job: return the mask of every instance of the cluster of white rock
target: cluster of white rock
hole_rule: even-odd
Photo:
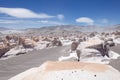
[[[87,62],[100,63],[107,64],[109,63],[111,59],[117,59],[120,55],[113,51],[111,51],[110,47],[115,46],[118,44],[120,44],[120,38],[116,38],[117,36],[113,34],[109,35],[108,34],[105,38],[105,35],[95,34],[97,35],[95,35],[91,37],[86,37],[88,38],[84,40],[82,39],[83,40],[78,39],[78,40],[72,42],[71,47],[71,51],[67,53],[71,55],[67,56],[62,56],[57,59],[60,61],[65,61],[76,60],[80,61],[79,60],[83,62]]]
[[[66,45],[71,44],[71,48],[70,55],[65,57],[61,56],[58,60],[60,61],[51,62],[47,62],[43,64],[39,67],[37,67],[30,69],[15,76],[9,79],[10,80],[119,80],[120,78],[120,72],[109,65],[107,65],[111,59],[117,59],[120,55],[110,50],[110,47],[120,43],[118,35],[114,34],[116,33],[109,35],[111,34],[102,34],[92,33],[88,36],[87,36],[84,34],[83,33],[81,38],[81,36],[76,36],[74,39],[69,36],[67,39],[61,37],[59,38],[64,45]],[[74,60],[78,60],[80,57],[80,62],[74,61],[70,61],[70,59]],[[50,40],[46,38],[45,38],[45,40]],[[101,51],[104,51],[102,54]],[[103,53],[105,53],[104,57],[103,54]],[[75,41],[75,39],[77,40],[79,41]],[[79,55],[77,54],[80,53]],[[98,64],[101,63],[103,64]],[[55,40],[56,42],[56,39]],[[66,61],[67,60],[69,61]]]

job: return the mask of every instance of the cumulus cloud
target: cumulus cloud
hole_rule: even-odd
[[[81,23],[85,23],[89,25],[93,25],[94,24],[94,20],[90,19],[92,18],[84,17],[79,17],[81,18],[77,18],[76,21],[77,22]]]
[[[64,15],[60,14],[58,16],[57,14],[57,18],[60,20],[63,20],[64,19]]]
[[[39,14],[32,11],[28,9],[22,8],[10,8],[0,7],[0,13],[3,13],[13,17],[20,18],[52,18],[56,16],[47,15],[49,14],[41,13]]]

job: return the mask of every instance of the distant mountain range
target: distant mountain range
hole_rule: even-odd
[[[120,30],[120,24],[117,25],[107,26],[102,27],[104,26],[99,27],[101,26],[91,26],[93,25],[85,26],[71,25],[63,25],[53,26],[49,26],[37,28],[29,28],[21,30],[19,31],[25,31],[27,33],[33,34],[34,36],[34,32],[36,34],[49,34],[52,33],[50,34],[55,33],[72,32],[94,32],[92,31],[101,32],[105,32],[103,31],[108,32],[118,30]],[[3,31],[10,30],[12,29],[1,27],[0,26],[0,31]]]
[[[83,26],[71,25],[64,25],[52,26],[37,28],[28,28],[24,30],[31,31],[35,31],[46,32],[50,31],[48,32],[57,32],[66,31],[70,31],[75,32],[73,31],[86,32],[91,32],[95,31],[100,32],[109,31],[120,30],[120,24],[116,25],[110,26],[103,26],[105,27],[101,26],[103,27],[97,26],[90,26],[92,25],[87,26]]]

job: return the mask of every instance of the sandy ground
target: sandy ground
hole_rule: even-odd
[[[39,50],[35,51],[35,50],[23,55],[19,55],[19,56],[7,59],[3,61],[4,60],[0,60],[0,80],[7,80],[12,77],[24,71],[33,67],[37,67],[41,65],[43,63],[48,60],[53,61],[57,61],[59,56],[63,55],[67,56],[65,54],[65,50],[68,50],[69,48],[69,46],[61,46],[63,47],[59,47],[47,49]]]
[[[12,77],[24,71],[33,67],[37,67],[41,65],[43,63],[48,60],[53,61],[57,61],[60,56],[66,56],[70,54],[67,54],[64,52],[70,48],[70,46],[63,46],[61,47],[57,47],[48,49],[38,50],[36,52],[36,50],[29,52],[28,53],[23,55],[19,55],[19,56],[4,60],[0,60],[0,80],[7,80]],[[111,65],[115,68],[120,71],[120,58],[116,59],[118,60],[113,60],[110,62],[110,66]],[[114,47],[113,46],[112,50],[118,53],[120,53],[120,45],[118,45]]]
[[[39,67],[35,67],[25,71],[26,72],[23,72],[12,78],[9,80],[119,80],[120,78],[120,72],[119,72],[111,67],[112,66],[106,65],[95,63],[91,63],[77,62],[73,61],[75,62],[68,61],[62,62],[57,61],[51,62],[53,61],[48,61],[46,62]]]
[[[111,61],[110,64],[112,66],[115,68],[120,71],[120,56],[119,58]],[[118,45],[116,46],[111,48],[111,50],[112,50],[118,53],[119,55],[120,53],[120,45]]]

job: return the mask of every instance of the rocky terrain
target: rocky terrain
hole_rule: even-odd
[[[113,67],[112,68],[115,73],[119,74],[120,67],[118,67],[119,65],[119,61],[120,53],[118,49],[120,42],[120,36],[119,25],[116,25],[107,27],[87,26],[66,25],[61,25],[57,26],[53,26],[37,28],[30,28],[22,30],[11,30],[9,29],[0,31],[1,32],[0,43],[0,63],[1,63],[0,67],[2,71],[0,71],[0,79],[4,80],[8,79],[13,80],[31,80],[26,77],[26,75],[24,75],[26,79],[20,78],[16,79],[16,78],[12,77],[28,69],[33,67],[37,67],[46,61],[59,61],[55,64],[61,64],[61,62],[71,61],[70,64],[66,65],[67,66],[71,64],[71,62],[80,62],[80,64],[92,63],[96,63],[96,65],[103,64],[112,65]],[[114,76],[116,80],[120,77],[120,75],[116,75],[118,76]],[[109,76],[114,73],[114,72],[110,74],[107,73],[104,75]],[[54,76],[50,78],[52,79],[56,78]],[[109,80],[107,79],[104,76],[104,80]],[[50,68],[54,69],[54,65]],[[63,77],[60,72],[60,77]],[[103,78],[98,77],[98,80]],[[115,63],[117,59],[117,63],[116,65]],[[53,63],[49,63],[50,66]],[[69,71],[65,73],[65,74],[69,73]],[[77,68],[78,63],[75,68]],[[84,78],[83,76],[83,79],[88,80]],[[58,78],[58,80],[62,79]],[[32,80],[36,80],[38,79],[34,79]],[[80,73],[82,72],[77,71]],[[31,73],[32,75],[32,70]],[[21,74],[20,75],[22,78]]]

